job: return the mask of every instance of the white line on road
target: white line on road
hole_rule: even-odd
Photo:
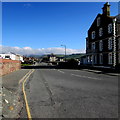
[[[74,74],[70,74],[73,76],[86,78],[91,79],[100,80],[102,79],[92,77],[79,75]]]
[[[93,70],[88,69],[84,69],[82,70],[93,72],[98,72],[98,73],[103,71]]]
[[[79,71],[81,71],[76,69],[77,70],[68,69],[70,70],[66,69],[65,71],[76,71],[74,72]]]
[[[106,73],[107,75],[111,75],[116,76],[120,75],[120,74],[112,73]]]
[[[64,74],[66,72],[64,72],[60,70],[57,70],[60,72]]]

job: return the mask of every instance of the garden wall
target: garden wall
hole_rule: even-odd
[[[21,62],[17,60],[1,59],[0,60],[0,76],[11,73],[12,72],[20,69],[21,67]]]

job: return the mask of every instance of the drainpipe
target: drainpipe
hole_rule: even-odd
[[[113,19],[113,65],[115,68],[116,64],[116,19],[117,18]]]

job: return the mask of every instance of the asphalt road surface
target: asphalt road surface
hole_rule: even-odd
[[[58,69],[36,69],[29,79],[26,86],[26,90],[27,98],[32,118],[118,118],[118,76],[113,76],[102,74],[98,74],[96,73],[79,70]],[[21,112],[20,117],[22,118],[26,118],[27,114],[24,105],[24,107]]]

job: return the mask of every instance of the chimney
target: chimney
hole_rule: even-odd
[[[106,2],[104,5],[103,9],[102,7],[103,11],[103,15],[108,16],[110,16],[110,7],[109,2]]]

